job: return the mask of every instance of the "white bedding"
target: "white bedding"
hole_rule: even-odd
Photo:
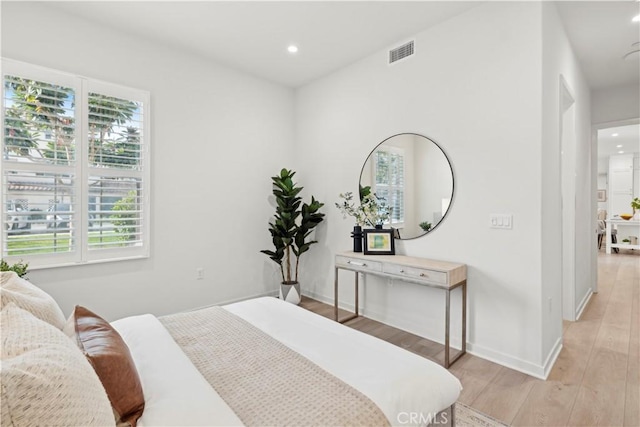
[[[304,356],[365,395],[378,405],[392,425],[411,425],[410,419],[424,420],[456,402],[462,388],[460,382],[441,366],[386,342],[359,332],[296,306],[271,297],[265,297],[223,306],[230,312],[242,318]],[[143,315],[112,322],[129,347],[141,378],[146,404],[140,424],[145,426],[158,425],[242,425],[239,419],[197,370],[157,319],[150,315]]]
[[[242,426],[242,423],[234,413],[200,373],[180,348],[157,318],[149,314],[122,319],[111,323],[125,341],[130,351],[140,377],[145,400],[145,408],[137,426]]]

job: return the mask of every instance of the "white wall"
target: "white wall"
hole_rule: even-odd
[[[592,105],[591,109],[592,123],[597,124],[627,120],[640,118],[640,86],[636,85],[630,86],[623,86],[594,90],[592,94]]]
[[[633,161],[633,198],[640,197],[640,153],[635,153]]]
[[[398,253],[461,262],[468,264],[469,348],[473,353],[536,375],[543,375],[541,300],[541,223],[541,116],[542,70],[541,6],[536,3],[488,2],[416,36],[416,56],[388,67],[384,50],[300,89],[297,94],[297,161],[304,183],[322,200],[333,204],[340,192],[357,191],[359,169],[371,149],[383,139],[400,132],[414,132],[435,139],[447,154],[453,165],[456,191],[449,215],[437,229],[422,238],[398,243]],[[366,314],[432,339],[443,340],[443,292],[418,286],[367,278],[363,298]],[[314,265],[307,264],[304,292],[326,299],[333,298],[333,255],[350,247],[349,233],[353,224],[329,206],[326,233],[314,255]],[[489,213],[513,213],[513,230],[489,229]],[[344,302],[353,301],[351,286],[344,286]],[[342,279],[352,280],[350,273]]]
[[[278,288],[274,266],[259,250],[271,246],[266,224],[274,211],[268,200],[271,189],[270,177],[284,167],[293,167],[293,91],[236,72],[207,61],[61,13],[40,3],[7,2],[2,4],[2,56],[150,91],[152,103],[152,242],[150,259],[88,266],[33,271],[29,277],[57,299],[67,314],[75,304],[85,305],[109,319],[142,312],[161,314],[270,292]],[[197,267],[205,268],[205,280],[195,280]]]
[[[597,188],[607,190],[607,198],[611,195],[609,188],[609,157],[603,157],[598,159],[598,163]],[[640,153],[634,153],[633,158],[633,197],[640,197]],[[598,209],[608,210],[608,201],[597,203]]]
[[[543,309],[542,324],[543,336],[542,357],[552,357],[558,351],[562,333],[562,203],[574,218],[568,221],[575,227],[571,232],[571,257],[564,257],[576,265],[569,265],[575,285],[572,294],[573,300],[568,305],[573,307],[575,317],[596,284],[592,266],[593,260],[591,252],[595,251],[596,241],[595,204],[595,188],[591,187],[596,178],[591,172],[591,152],[590,119],[590,91],[563,28],[554,3],[543,2],[543,110],[542,177],[542,277],[541,305]],[[573,156],[566,164],[571,165],[571,170],[564,170],[564,179],[572,183],[572,194],[562,202],[560,192],[562,180],[560,174],[561,152],[560,93],[564,83],[575,103],[573,107],[575,144],[567,155]]]

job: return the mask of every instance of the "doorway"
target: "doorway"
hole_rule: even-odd
[[[632,209],[630,205],[632,199],[640,196],[640,128],[639,119],[605,124],[594,129],[596,140],[594,151],[597,157],[597,163],[593,166],[597,176],[595,184],[598,196],[594,210],[607,219],[611,219],[623,213],[631,213]],[[625,235],[617,236],[620,244],[627,236],[632,234],[637,236],[637,232],[623,227]],[[603,240],[601,251],[605,252],[606,240]],[[596,250],[593,257],[597,257],[598,250]]]

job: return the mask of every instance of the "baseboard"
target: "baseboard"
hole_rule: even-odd
[[[585,309],[593,294],[592,288],[589,288],[585,295],[578,306],[576,312],[576,321],[579,320]]]
[[[467,343],[467,352],[473,355],[481,358],[518,371],[540,379],[546,379],[546,378],[562,347],[560,338],[547,360],[547,362],[542,366],[499,352],[468,342]],[[393,320],[364,308],[360,303],[360,312],[367,317],[384,323],[390,326],[399,328],[408,332],[416,334],[417,333],[404,327],[395,325]],[[316,300],[332,305],[334,304],[333,300],[311,292],[306,292],[305,295]],[[460,337],[451,336],[451,344],[452,348],[460,348]],[[339,308],[351,311],[355,310],[353,304],[349,304],[339,303]],[[440,339],[434,339],[434,337],[424,336],[424,334],[417,334],[432,341],[444,344]]]
[[[546,379],[545,371],[544,367],[512,356],[471,343],[467,343],[467,352],[473,355],[509,368],[543,380]]]
[[[366,308],[361,301],[359,305],[359,314],[370,319],[383,323],[386,325],[420,336],[434,342],[444,345],[444,342],[441,338],[432,336],[423,332],[419,332],[400,324],[382,313]],[[330,299],[312,292],[305,292],[304,295],[332,306],[334,305],[333,299]],[[457,336],[451,336],[450,339],[452,350],[459,350],[461,347],[461,339]],[[352,304],[339,302],[339,308],[347,311],[354,312],[356,307]]]
[[[544,368],[543,373],[544,371],[544,376],[542,379],[546,380],[557,359],[558,358],[563,347],[563,342],[561,337],[556,340],[556,341],[553,347],[549,353],[547,357],[543,366]]]
[[[328,298],[322,295],[317,294],[313,292],[305,291],[301,293],[302,295],[324,303],[333,306],[335,301],[331,298]],[[354,311],[356,307],[352,304],[347,304],[339,302],[339,308],[350,311]],[[362,309],[362,304],[360,304],[360,309]]]

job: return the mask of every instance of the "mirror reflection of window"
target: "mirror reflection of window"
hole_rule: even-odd
[[[398,228],[402,227],[404,220],[404,151],[401,149],[390,147],[376,151],[373,174],[376,178],[373,192],[389,206],[392,208],[390,221],[391,225]]]

